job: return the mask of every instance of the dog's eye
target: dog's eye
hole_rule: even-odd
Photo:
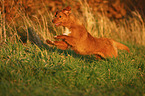
[[[59,16],[60,18],[62,17],[60,16]]]

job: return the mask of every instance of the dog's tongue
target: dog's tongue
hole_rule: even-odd
[[[57,26],[61,24],[59,23],[54,24]]]

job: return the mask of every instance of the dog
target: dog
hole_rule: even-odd
[[[56,39],[60,39],[60,41],[54,41],[46,40],[47,43],[53,45],[57,46],[57,48],[64,50],[68,49],[66,48],[71,48],[73,50],[78,54],[85,55],[95,55],[97,59],[103,59],[116,57],[115,58],[118,56],[118,50],[116,49],[124,50],[128,50],[126,51],[130,52],[128,47],[120,43],[108,38],[98,38],[94,37],[87,31],[85,27],[71,12],[71,7],[69,6],[60,11],[56,11],[55,13],[55,17],[52,21],[55,25],[56,26],[62,26],[66,27],[71,31],[63,34],[64,35],[60,35],[53,37]]]

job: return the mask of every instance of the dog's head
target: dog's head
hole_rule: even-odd
[[[55,18],[52,20],[53,24],[54,22],[56,26],[67,26],[69,22],[71,11],[71,7],[69,6],[60,11],[56,11],[54,15],[55,15]]]

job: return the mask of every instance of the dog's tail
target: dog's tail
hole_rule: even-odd
[[[113,41],[113,45],[118,49],[122,50],[126,50],[126,51],[130,52],[129,48],[126,46],[120,43],[113,40],[111,41]]]

